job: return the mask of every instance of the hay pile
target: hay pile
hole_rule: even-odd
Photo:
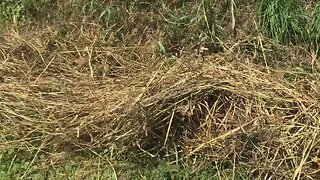
[[[200,157],[217,164],[220,168],[242,165],[246,166],[251,177],[308,177],[319,178],[320,139],[319,135],[320,121],[320,70],[315,68],[313,73],[302,71],[268,69],[263,66],[252,64],[254,56],[246,56],[236,52],[220,53],[203,57],[193,55],[177,58],[159,58],[151,60],[152,52],[144,51],[146,47],[122,48],[105,47],[92,32],[77,39],[70,38],[70,42],[61,40],[50,28],[42,32],[26,33],[10,32],[2,36],[1,42],[0,122],[0,151],[4,153],[13,148],[36,156],[40,154],[50,155],[63,152],[72,153],[93,151],[97,153],[113,149],[120,154],[130,151],[141,152],[154,156],[163,155],[166,149],[176,146],[180,158],[190,161]]]

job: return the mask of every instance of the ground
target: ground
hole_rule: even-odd
[[[320,44],[320,4],[314,1],[258,0],[224,1],[220,0],[130,1],[97,1],[81,0],[77,1],[23,0],[14,1],[6,0],[0,5],[0,131],[0,179],[271,179],[319,179],[320,169],[320,72],[319,50]]]

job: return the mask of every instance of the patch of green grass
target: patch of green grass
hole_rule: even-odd
[[[2,153],[0,156],[0,178],[12,178],[20,176],[22,176],[23,172],[27,169],[31,161],[32,161],[29,156],[25,152],[19,151],[15,149],[12,149],[12,150],[5,153]]]
[[[312,45],[312,46],[316,52],[319,57],[320,55],[320,4],[318,4],[315,8],[313,15],[312,20],[310,24],[311,26],[310,30],[310,34]]]
[[[209,162],[193,161],[195,162],[178,160],[178,162],[169,160],[167,157],[159,158],[153,158],[134,154],[124,157],[113,157],[109,154],[82,156],[81,153],[70,159],[65,158],[58,161],[51,156],[42,155],[32,162],[32,156],[24,153],[19,153],[13,151],[4,155],[0,160],[0,179],[17,179],[22,177],[29,179],[92,179],[126,179],[130,178],[135,179],[161,179],[165,180],[176,179],[210,179],[215,180],[228,178],[232,179],[248,179],[248,175],[244,166],[238,165],[231,168],[220,167]],[[49,166],[47,161],[50,161]],[[40,164],[47,164],[44,166]]]
[[[214,2],[211,0],[202,0],[202,5],[204,16],[204,20],[207,27],[207,30],[210,36],[213,37],[217,35],[217,30],[218,32],[216,21],[216,15],[215,11],[213,7],[214,7]]]
[[[0,3],[0,19],[1,23],[4,23],[6,21],[12,21],[16,22],[21,19],[22,15],[22,10],[23,12],[24,4],[23,5],[22,1],[10,0],[6,0]]]
[[[305,28],[307,24],[307,17],[302,9],[303,5],[302,1],[298,0],[261,0],[259,4],[258,11],[258,15],[261,31],[268,35],[271,38],[275,40],[280,43],[289,44],[289,43],[298,44],[304,41],[306,37],[306,32]]]
[[[212,0],[203,0],[199,1],[193,1],[186,3],[176,3],[179,4],[171,7],[166,4],[161,4],[155,13],[160,13],[160,44],[164,46],[159,46],[160,52],[164,52],[163,49],[166,49],[166,52],[170,54],[178,54],[186,49],[193,49],[196,45],[202,44],[211,50],[215,52],[220,51],[220,48],[215,46],[215,45],[220,43],[218,39],[222,34],[222,28],[217,24],[219,23],[217,19],[218,13],[218,9],[217,5],[218,3]]]
[[[164,46],[160,48],[161,52],[165,52],[163,50],[165,47],[166,52],[173,53],[178,53],[183,47],[191,42],[193,42],[196,37],[200,35],[199,28],[201,18],[196,10],[190,11],[190,9],[188,13],[188,8],[183,6],[174,9],[170,9],[163,5],[161,11],[162,15],[162,19],[161,21],[162,25],[160,35],[162,40],[162,43],[160,39],[160,43]]]
[[[110,3],[103,3],[96,1],[91,0],[91,1],[84,2],[84,4],[82,7],[82,12],[85,18],[86,17],[90,17],[92,21],[93,20],[99,20],[102,26],[107,27],[108,27],[121,22],[121,16],[123,15],[121,12],[120,7],[123,5],[118,2]]]
[[[52,9],[54,4],[52,0],[3,0],[0,4],[0,19],[1,23],[10,22],[14,22],[16,25],[18,22],[22,22],[27,21],[31,19],[36,19],[49,18],[49,13],[48,9]]]

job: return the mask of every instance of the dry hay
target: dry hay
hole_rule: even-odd
[[[119,49],[105,46],[99,42],[99,37],[91,35],[97,39],[86,40],[86,34],[72,43],[57,38],[53,30],[46,33],[26,36],[12,32],[3,36],[1,48],[2,58],[0,66],[2,81],[0,85],[0,109],[1,129],[0,151],[5,152],[13,148],[19,151],[27,151],[33,154],[43,153],[52,155],[65,152],[72,153],[87,151],[100,152],[113,149],[120,154],[130,151],[143,152],[152,156],[163,155],[164,150],[177,145],[180,157],[188,161],[198,157],[217,163],[224,167],[238,166],[242,163],[249,168],[248,173],[253,177],[316,177],[319,173],[319,165],[320,80],[319,70],[313,73],[288,70],[279,70],[269,69],[253,64],[251,60],[240,60],[242,54],[230,53],[222,53],[208,56],[204,58],[193,56],[170,59],[159,58],[150,62],[135,57],[148,57],[150,52],[145,52],[143,46]]]

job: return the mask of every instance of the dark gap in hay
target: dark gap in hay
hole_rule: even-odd
[[[61,48],[59,44],[58,40],[54,39],[59,37],[56,36],[55,38],[54,36],[49,38],[45,44],[45,50],[49,53],[58,52]]]
[[[218,53],[223,53],[224,51],[224,49],[222,45],[220,44],[222,43],[212,42],[207,42],[202,45],[204,48],[208,48],[207,49],[203,54],[204,55],[210,55]]]
[[[285,112],[285,119],[289,120],[290,119],[296,116],[299,112],[299,108],[296,106],[288,106],[290,107],[286,108],[284,112]]]
[[[163,148],[170,121],[172,119],[169,136],[168,137],[166,147],[170,149],[175,143],[178,147],[183,148],[184,144],[187,139],[192,139],[196,138],[201,126],[205,120],[205,119],[208,114],[208,109],[211,109],[214,105],[222,108],[215,113],[224,114],[227,112],[228,104],[228,97],[232,94],[224,90],[216,90],[210,91],[210,90],[194,97],[189,94],[180,97],[180,99],[163,100],[143,110],[144,118],[150,120],[145,122],[145,134],[141,135],[139,143],[143,149],[153,153],[156,153]]]
[[[34,62],[30,62],[30,60],[34,60],[37,56],[37,52],[28,45],[24,43],[19,45],[11,51],[11,53],[12,57],[18,59],[23,60],[27,60],[25,61],[30,64],[27,65],[31,66]]]

